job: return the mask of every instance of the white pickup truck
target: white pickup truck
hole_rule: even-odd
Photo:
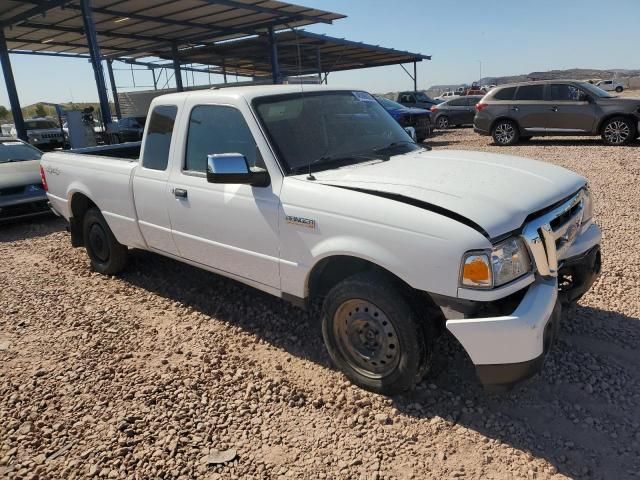
[[[111,275],[125,268],[128,247],[148,250],[230,277],[304,307],[310,299],[322,299],[322,334],[331,359],[354,383],[373,391],[392,394],[410,389],[428,372],[435,338],[446,328],[458,339],[474,363],[481,383],[491,390],[502,390],[538,371],[558,325],[561,303],[574,301],[590,288],[600,270],[600,230],[593,220],[593,204],[584,178],[557,166],[511,156],[464,151],[434,151],[415,143],[370,94],[361,91],[313,86],[261,86],[210,90],[166,95],[153,100],[142,143],[44,154],[42,172],[52,209],[69,221],[73,246],[85,246],[94,270]]]

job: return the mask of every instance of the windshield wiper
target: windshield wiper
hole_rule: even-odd
[[[402,145],[409,144],[415,145],[420,148],[430,149],[430,147],[422,146],[417,144],[413,141],[406,140],[402,140],[400,141],[396,141],[392,142],[385,146],[380,147],[375,149],[374,150],[375,153],[381,153],[395,148]]]
[[[388,160],[387,156],[372,154],[354,153],[356,154],[332,155],[324,155],[312,161],[306,166],[302,166],[292,169],[292,173],[297,174],[305,172],[308,172],[308,179],[313,180],[316,178],[311,174],[312,166],[321,163],[332,164],[354,160]]]

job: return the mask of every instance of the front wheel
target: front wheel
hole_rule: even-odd
[[[615,117],[608,120],[602,125],[601,134],[602,139],[607,145],[618,146],[627,144],[635,138],[637,133],[635,123],[629,119],[622,117]]]
[[[619,93],[623,92],[623,87],[621,86],[617,86],[615,89],[616,92]]]
[[[413,389],[428,369],[431,351],[431,334],[425,332],[430,329],[420,325],[417,315],[400,288],[395,286],[392,279],[380,274],[365,272],[351,277],[336,285],[328,294],[323,305],[322,328],[325,345],[334,364],[354,383],[363,388],[380,394],[391,395]]]
[[[101,213],[98,209],[92,208],[85,214],[83,222],[83,236],[84,244],[94,270],[103,274],[115,274],[123,270],[126,265],[127,261],[128,250],[126,246],[119,243],[115,237]]]
[[[495,143],[501,146],[507,146],[516,144],[519,139],[519,132],[517,124],[510,120],[500,120],[493,126],[492,135]]]
[[[444,115],[441,116],[437,118],[437,128],[440,129],[445,129],[449,128],[450,125],[448,116]]]

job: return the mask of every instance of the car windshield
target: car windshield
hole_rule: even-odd
[[[42,153],[37,149],[29,145],[16,141],[6,141],[4,142],[0,142],[0,163],[16,162],[30,160],[37,160],[41,158]]]
[[[418,101],[426,102],[430,102],[433,100],[425,94],[421,92],[416,92],[415,96]]]
[[[25,127],[27,130],[46,129],[52,129],[59,128],[54,121],[47,120],[26,120],[25,123]]]
[[[383,97],[375,97],[381,104],[385,109],[404,109],[407,107],[405,107],[401,104]]]
[[[582,88],[586,90],[593,95],[600,98],[614,98],[614,96],[612,95],[600,88],[587,82],[581,82],[580,85]]]
[[[274,147],[285,170],[291,175],[309,171],[319,171],[367,161],[388,159],[390,155],[400,154],[421,149],[402,128],[369,93],[358,91],[328,91],[322,92],[299,93],[261,97],[253,101],[254,108]]]

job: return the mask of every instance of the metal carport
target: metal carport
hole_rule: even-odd
[[[275,30],[319,23],[331,23],[343,15],[272,0],[105,0],[3,0],[0,9],[0,57],[15,124],[20,138],[27,138],[10,61],[9,53],[89,57],[93,66],[103,122],[107,125],[112,122],[101,60],[125,59],[130,62],[135,62],[144,57],[172,58],[177,88],[182,91],[181,69],[179,53],[182,49],[210,45],[218,41],[254,35],[264,35],[273,40]],[[277,76],[278,62],[275,45],[272,41],[270,51],[273,75]]]

